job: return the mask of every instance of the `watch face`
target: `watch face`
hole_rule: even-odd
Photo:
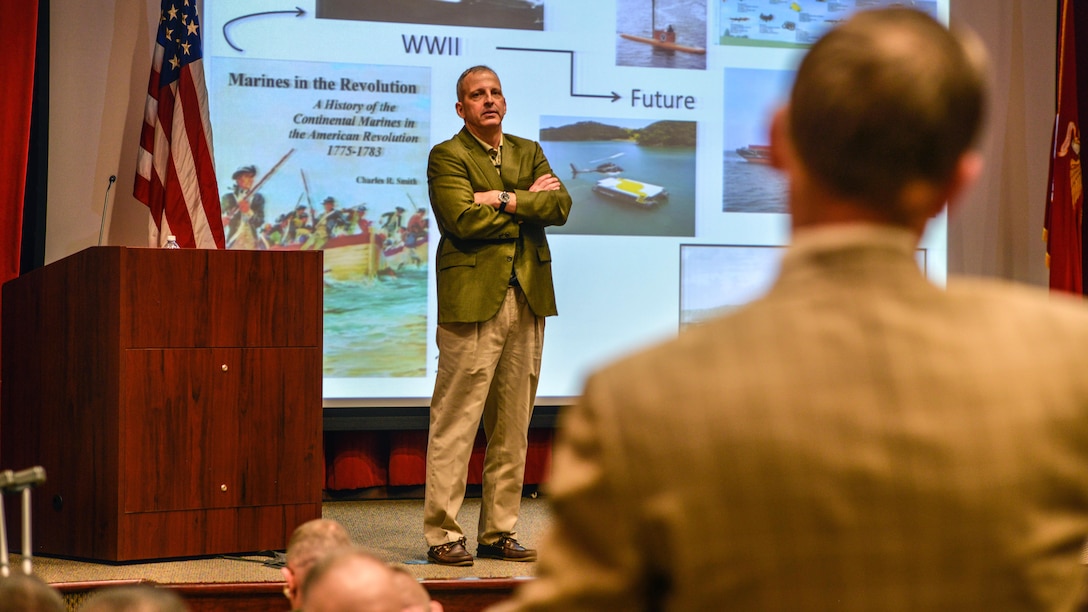
[[[505,204],[509,202],[510,198],[510,194],[504,191],[500,193],[499,198],[500,202]]]

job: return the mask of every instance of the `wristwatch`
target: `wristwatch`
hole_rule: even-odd
[[[498,209],[499,213],[505,212],[505,210],[510,201],[510,194],[505,191],[501,191],[498,197],[500,202]]]

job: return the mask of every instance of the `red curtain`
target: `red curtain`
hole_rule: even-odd
[[[5,64],[0,73],[0,126],[4,126],[0,133],[0,284],[18,276],[19,270],[23,202],[29,145],[36,40],[38,0],[0,0],[0,54]]]
[[[416,486],[424,484],[427,437],[427,430],[405,431],[354,431],[325,433],[326,471],[325,489],[330,491],[347,490],[389,486]],[[525,485],[536,485],[546,483],[549,474],[554,433],[551,428],[530,428],[525,475]],[[480,484],[485,443],[482,432],[478,435],[468,470],[468,484]]]

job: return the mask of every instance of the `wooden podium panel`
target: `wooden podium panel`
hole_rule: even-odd
[[[298,523],[320,517],[323,468],[321,402],[322,354],[322,252],[181,250],[93,247],[7,282],[3,288],[2,345],[0,369],[0,469],[44,466],[48,482],[32,492],[34,553],[114,561],[220,554],[283,548]],[[8,503],[8,539],[18,535],[19,509]]]

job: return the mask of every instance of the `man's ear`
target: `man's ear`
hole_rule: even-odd
[[[971,150],[960,157],[950,177],[943,184],[921,179],[909,180],[901,189],[898,207],[902,213],[910,219],[923,225],[946,209],[950,211],[958,204],[962,195],[978,177],[982,168],[982,156]]]
[[[459,101],[455,103],[455,109],[458,116],[463,119],[464,117],[464,110],[462,105],[460,101]]]
[[[984,164],[982,155],[976,151],[968,151],[961,156],[946,189],[945,200],[950,210],[961,201],[964,193],[976,182],[982,171]]]
[[[297,590],[296,577],[293,571],[287,567],[281,567],[281,572],[284,577],[286,584],[284,591],[286,596],[291,597],[293,593]]]

